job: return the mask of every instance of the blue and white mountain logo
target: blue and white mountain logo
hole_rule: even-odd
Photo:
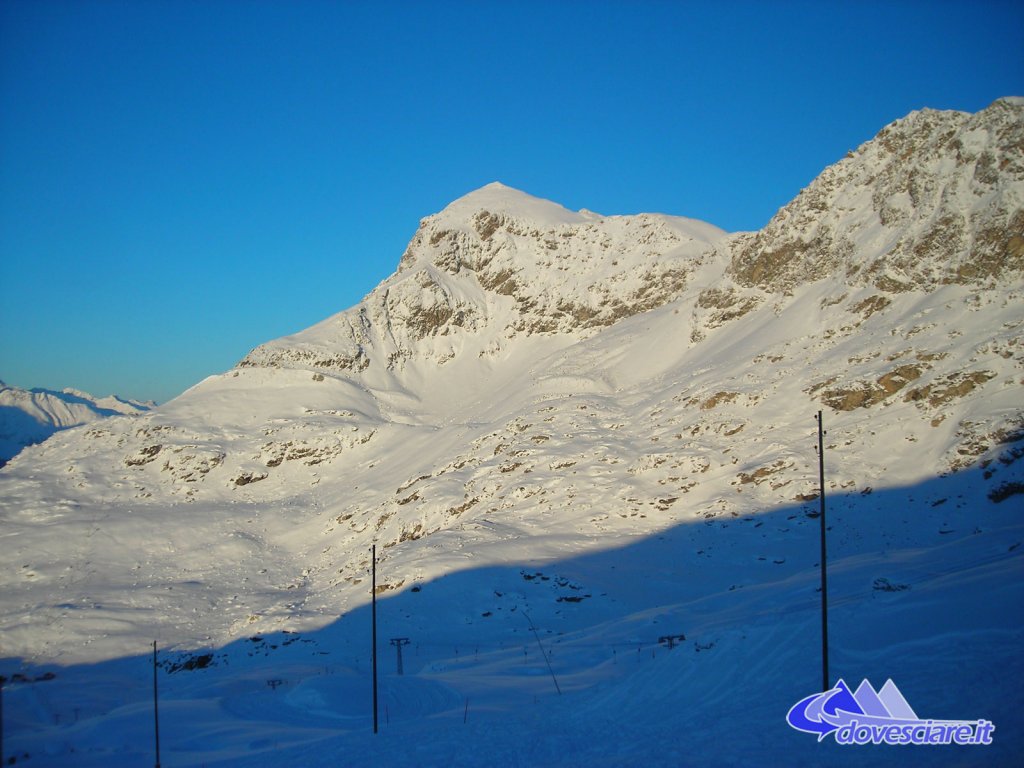
[[[802,699],[790,709],[786,721],[793,729],[817,735],[819,742],[831,733],[839,744],[941,745],[945,744],[990,745],[995,727],[990,721],[981,719],[969,721],[928,719],[919,718],[890,678],[877,692],[866,678],[853,693],[841,678],[832,689]]]

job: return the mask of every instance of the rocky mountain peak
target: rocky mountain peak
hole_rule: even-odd
[[[636,314],[665,305],[691,288],[699,290],[689,334],[694,342],[715,328],[755,309],[770,297],[791,294],[796,288],[830,277],[855,290],[873,292],[875,305],[889,301],[885,296],[954,284],[983,286],[1024,272],[1024,99],[1006,97],[977,114],[923,109],[884,127],[877,136],[826,169],[759,232],[730,235],[707,223],[665,215],[603,216],[586,211],[577,212],[496,182],[469,193],[422,220],[394,272],[358,306],[299,334],[257,348],[240,365],[310,367],[361,373],[374,364],[391,372],[416,359],[442,365],[465,353],[484,357],[518,335],[571,334],[582,337]]]
[[[534,196],[499,182],[492,182],[455,200],[439,213],[427,218],[440,224],[456,225],[476,220],[478,213],[488,213],[506,218],[527,221],[537,227],[555,227],[562,224],[573,224],[599,217],[571,211],[560,204]]]
[[[979,284],[1024,272],[1024,99],[1007,98],[974,115],[952,111],[920,110],[883,128],[876,137],[827,169],[774,217],[764,229],[736,241],[729,272],[738,284],[774,292],[789,292],[797,285],[839,274],[852,286],[870,286],[889,293],[932,289],[945,284]]]
[[[305,365],[344,370],[362,370],[376,362],[390,369],[400,368],[408,359],[425,358],[443,364],[470,347],[476,355],[501,346],[501,339],[534,334],[586,334],[635,314],[661,306],[679,295],[695,272],[712,260],[725,233],[713,225],[690,219],[653,214],[605,217],[589,212],[574,213],[556,204],[494,182],[453,202],[439,213],[422,220],[395,273],[370,294],[361,305],[296,336],[254,350],[241,365]]]
[[[575,213],[554,202],[533,196],[498,182],[492,182],[455,200],[439,212],[421,220],[418,230],[399,263],[398,272],[412,267],[422,255],[427,255],[428,259],[434,254],[424,253],[423,242],[435,245],[445,240],[455,243],[460,239],[456,235],[465,235],[468,242],[489,240],[501,229],[541,236],[542,232],[560,230],[586,221],[601,218],[594,214]]]

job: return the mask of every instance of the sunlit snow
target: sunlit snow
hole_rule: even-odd
[[[27,449],[1,472],[0,673],[4,675],[4,756],[27,766],[141,765],[155,761],[152,644],[158,643],[161,766],[407,766],[1012,764],[1022,748],[1022,428],[1024,287],[1016,240],[1024,188],[1021,103],[1004,100],[978,116],[936,112],[907,119],[826,172],[762,232],[730,234],[688,218],[575,213],[495,183],[425,219],[396,271],[360,304],[294,336],[261,345],[239,365],[145,415],[89,424]],[[893,681],[921,717],[990,720],[997,726],[989,747],[854,747],[796,732],[784,720],[791,705],[821,688],[820,564],[815,413],[824,413],[831,679]],[[378,552],[379,734],[372,733],[370,546]],[[1009,256],[979,272],[981,248],[1001,226]],[[949,209],[962,212],[963,228],[941,222]],[[872,194],[884,184],[904,190],[884,199]],[[407,638],[398,675],[396,638]]]

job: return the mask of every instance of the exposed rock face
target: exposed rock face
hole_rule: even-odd
[[[576,213],[495,183],[456,201],[439,214],[424,219],[403,256],[396,274],[376,288],[360,305],[294,337],[257,348],[241,362],[242,366],[277,366],[308,365],[342,371],[362,371],[372,363],[394,370],[412,357],[447,363],[466,347],[465,339],[487,332],[505,339],[534,334],[581,334],[610,325],[626,317],[664,305],[681,294],[693,273],[717,256],[715,245],[726,233],[706,223],[681,218],[646,214],[605,218],[591,213]]]
[[[687,277],[713,253],[712,243],[724,234],[705,224],[655,215],[610,218],[574,216],[567,211],[564,220],[539,228],[520,215],[479,210],[470,218],[470,226],[453,226],[452,218],[444,215],[425,220],[404,256],[400,269],[414,269],[425,261],[454,276],[471,274],[483,290],[512,298],[518,318],[507,329],[514,333],[564,333],[608,326],[621,319],[662,305],[680,294],[687,284]]]
[[[880,291],[930,290],[948,283],[980,285],[1024,272],[1024,201],[1020,192],[1024,174],[1024,101],[1004,98],[978,114],[923,110],[891,124],[850,156],[830,167],[773,218],[764,229],[737,241],[729,272],[739,284],[774,292],[790,291],[797,285],[839,274],[853,286],[873,286]]]
[[[422,221],[393,275],[357,306],[297,335],[256,348],[239,365],[313,367],[359,374],[372,364],[393,371],[412,358],[444,364],[465,351],[488,354],[471,340],[496,331],[501,339],[537,334],[586,334],[678,298],[705,268],[717,277],[702,289],[694,309],[690,338],[696,344],[709,332],[756,309],[771,296],[785,296],[804,284],[835,277],[853,289],[875,288],[849,309],[865,318],[884,307],[890,295],[954,284],[981,286],[1024,273],[1024,100],[1004,98],[978,114],[922,110],[890,125],[848,157],[828,168],[759,232],[728,236],[713,226],[692,220],[650,214],[604,217],[588,212],[576,213],[497,184],[488,185]]]

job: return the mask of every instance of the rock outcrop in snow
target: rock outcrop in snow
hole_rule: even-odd
[[[299,334],[256,348],[239,365],[244,366],[309,366],[338,371],[360,372],[373,365],[395,371],[412,357],[442,364],[467,350],[477,355],[492,354],[515,336],[549,333],[585,335],[632,315],[664,305],[682,292],[694,273],[713,259],[724,232],[704,222],[660,215],[605,217],[590,213],[576,213],[495,182],[456,201],[440,213],[423,220],[401,260],[397,273],[368,295],[360,305]]]
[[[762,231],[742,237],[735,245],[729,272],[737,283],[775,293],[789,291],[800,285],[838,275],[855,287],[871,286],[886,294],[935,289],[945,284],[964,284],[980,288],[1019,279],[1024,270],[1024,152],[1024,123],[1020,99],[1002,99],[976,115],[949,111],[921,110],[886,127],[876,137],[824,172],[793,201],[779,211]]]
[[[867,309],[895,294],[955,284],[983,287],[1018,278],[1024,272],[1023,111],[1019,100],[1003,98],[979,114],[922,110],[888,126],[874,139],[829,168],[760,231],[731,236],[704,222],[658,215],[604,217],[588,212],[576,213],[496,183],[461,198],[440,213],[423,220],[394,274],[359,305],[305,332],[257,348],[241,362],[242,366],[311,366],[340,371],[362,371],[372,363],[393,369],[414,356],[443,364],[468,347],[482,355],[515,335],[545,333],[587,333],[678,298],[702,268],[727,263],[724,276],[717,274],[698,299],[696,336],[754,309],[770,296],[789,295],[795,288],[824,279],[838,279],[852,289],[874,288],[877,295]],[[492,346],[482,348],[466,340],[490,333]]]

